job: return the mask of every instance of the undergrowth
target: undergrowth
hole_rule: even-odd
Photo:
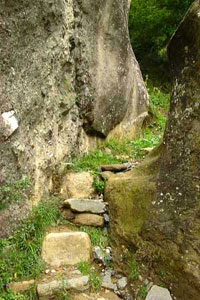
[[[77,265],[77,266],[82,275],[89,275],[89,283],[91,292],[96,292],[100,291],[101,287],[101,279],[99,273],[94,269],[96,268],[92,267],[90,263],[85,261],[81,262]]]
[[[1,297],[5,290],[6,286],[9,282],[18,281],[24,279],[34,278],[38,278],[40,273],[44,270],[44,264],[40,257],[42,241],[46,231],[48,227],[55,225],[60,215],[58,207],[58,199],[52,198],[47,201],[42,201],[38,206],[34,208],[29,218],[25,220],[17,230],[7,239],[0,241],[0,293]],[[4,299],[12,299],[12,296],[9,297]],[[22,298],[18,298],[21,300]]]
[[[96,227],[85,226],[81,226],[80,228],[80,232],[81,231],[88,233],[89,236],[91,241],[92,246],[98,246],[102,248],[103,249],[109,245],[109,239],[108,235],[104,230],[104,229]]]

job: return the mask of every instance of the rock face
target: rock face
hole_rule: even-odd
[[[200,0],[194,2],[172,39],[169,45],[168,51],[172,69],[173,83],[170,111],[160,158],[159,154],[152,166],[151,162],[156,150],[152,151],[145,162],[136,170],[119,177],[108,179],[105,195],[110,207],[110,218],[112,234],[116,242],[131,245],[145,262],[149,262],[159,272],[164,269],[166,274],[164,282],[173,284],[173,293],[177,298],[182,300],[191,299],[198,300],[200,291],[200,259],[199,242],[200,220],[199,215],[200,207],[199,203],[200,195],[200,157],[199,153],[200,145],[200,91],[199,87],[200,65],[200,41],[199,37],[200,31]]]
[[[87,150],[95,145],[96,136],[103,138],[116,134],[120,136],[127,134],[133,135],[140,127],[148,109],[148,98],[138,65],[130,45],[128,31],[128,0],[99,1],[95,0],[83,1],[42,0],[30,1],[23,0],[17,1],[9,1],[2,0],[0,6],[1,11],[0,30],[0,75],[1,79],[0,96],[0,181],[19,179],[23,173],[32,178],[35,184],[35,202],[52,189],[52,171],[68,156],[75,155]],[[7,133],[5,133],[5,124],[3,116],[10,113],[14,114]]]
[[[45,262],[50,265],[54,267],[58,267],[64,265],[74,265],[82,261],[89,261],[91,254],[91,245],[89,235],[83,232],[64,232],[60,233],[51,233],[46,236],[43,242],[42,251],[42,257]]]

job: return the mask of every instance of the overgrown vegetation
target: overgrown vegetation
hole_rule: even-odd
[[[89,275],[89,280],[90,288],[91,292],[96,292],[100,291],[101,287],[101,279],[98,273],[95,269],[94,266],[93,268],[89,262],[82,261],[84,262],[80,262],[77,266],[79,270],[82,274],[83,275]]]
[[[169,75],[168,62],[166,52],[166,48],[171,36],[172,36],[193,0],[134,0],[131,4],[129,19],[129,30],[132,46],[138,60],[142,69],[146,74],[150,74],[154,76],[154,78],[164,81],[169,81]]]
[[[42,201],[38,206],[34,208],[30,217],[22,223],[18,230],[14,232],[12,236],[5,240],[0,240],[0,294],[2,298],[5,293],[6,297],[4,299],[8,300],[15,299],[23,299],[22,296],[16,296],[16,298],[11,294],[5,292],[6,285],[10,282],[22,280],[24,278],[28,279],[31,278],[38,278],[40,273],[44,270],[44,264],[40,257],[41,247],[43,238],[48,227],[55,225],[60,216],[58,205],[58,199],[52,198],[47,201]],[[30,298],[23,298],[26,299],[32,299]]]
[[[91,241],[92,246],[98,246],[102,248],[103,249],[109,245],[109,238],[107,233],[104,229],[96,227],[85,226],[81,226],[80,228],[80,232],[81,231],[88,233],[89,236]]]
[[[28,178],[24,178],[24,179],[12,182],[13,183],[7,183],[0,186],[0,210],[2,210],[6,208],[12,203],[17,203],[26,199],[27,194],[30,193],[31,187],[31,183],[29,179]]]

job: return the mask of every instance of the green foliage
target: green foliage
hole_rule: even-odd
[[[84,262],[81,262],[77,265],[78,269],[82,274],[83,275],[89,275],[89,283],[91,292],[96,292],[100,291],[101,287],[101,279],[98,273],[95,269],[94,266],[93,268],[89,262],[82,261]]]
[[[101,279],[97,271],[96,270],[92,270],[90,274],[90,279],[89,281],[91,292],[99,292],[101,288]]]
[[[141,286],[140,289],[140,298],[145,299],[148,293],[147,288],[145,286]]]
[[[92,172],[94,177],[93,184],[93,186],[98,193],[101,194],[104,192],[105,185],[104,181],[101,180],[99,176],[100,173],[98,172],[94,172],[96,171]]]
[[[78,270],[80,271],[82,275],[86,275],[90,274],[91,268],[91,267],[90,263],[86,261],[83,261],[77,264],[77,266]]]
[[[176,29],[193,0],[133,0],[131,4],[129,19],[129,29],[132,46],[137,57],[143,69],[152,71],[153,66],[155,68],[156,72],[163,76],[162,73],[168,75],[166,70],[168,65],[167,62],[166,47],[170,38]]]
[[[6,240],[2,240],[0,243],[0,292],[3,292],[6,285],[11,281],[20,280],[24,278],[38,278],[40,272],[44,269],[44,265],[40,257],[41,247],[42,241],[46,231],[48,227],[54,225],[59,217],[58,200],[54,198],[52,198],[47,201],[42,201],[38,206],[33,209],[32,213],[27,220],[24,221],[17,231],[11,236]]]
[[[130,257],[128,261],[129,269],[129,279],[132,280],[137,280],[139,277],[139,268],[135,257],[134,255]]]
[[[87,226],[81,226],[80,229],[80,231],[87,232],[90,237],[90,241],[91,239],[92,246],[98,246],[102,248],[103,249],[110,244],[109,243],[108,235],[109,234],[105,233],[104,229],[100,228],[91,227]]]
[[[83,156],[73,159],[71,164],[67,165],[67,168],[70,169],[74,170],[76,172],[89,171],[91,170],[98,171],[99,166],[105,164],[109,164],[120,163],[124,162],[124,160],[119,158],[119,159],[113,156],[115,155],[111,154],[108,154],[103,152],[103,151],[99,149],[94,151],[83,155]]]
[[[0,210],[1,210],[5,209],[8,205],[14,202],[15,203],[25,200],[26,196],[27,193],[30,192],[31,187],[31,183],[29,179],[27,178],[23,178],[25,179],[20,180],[7,184],[3,184],[0,188]]]

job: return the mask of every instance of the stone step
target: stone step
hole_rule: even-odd
[[[67,208],[70,208],[72,211],[81,213],[81,212],[97,214],[101,214],[105,212],[106,212],[106,203],[102,201],[98,200],[84,199],[67,199],[66,201],[65,199],[63,206]]]
[[[73,221],[74,223],[80,225],[84,225],[98,227],[103,227],[104,225],[104,217],[95,214],[85,213],[81,213],[76,215]]]
[[[102,165],[100,168],[102,172],[107,171],[113,172],[116,173],[126,171],[130,169],[131,167],[132,166],[128,163],[123,163],[125,164],[120,164],[106,165]]]
[[[106,292],[101,292],[94,294],[96,293],[86,294],[84,293],[75,295],[73,299],[74,300],[120,300],[120,299],[115,293],[108,291],[104,291]]]
[[[72,290],[80,292],[86,291],[89,287],[89,277],[88,275],[86,276],[81,276],[73,278],[63,277],[58,279],[54,278],[54,279],[49,278],[45,281],[38,284],[37,287],[37,293],[39,297],[39,299],[44,299],[45,296],[53,296],[56,292],[61,291],[64,289],[67,290]]]
[[[55,267],[59,267],[63,265],[74,265],[82,261],[90,261],[91,255],[91,244],[90,239],[88,234],[84,232],[61,232],[57,233],[49,233],[44,239],[42,247],[42,257],[45,262],[51,266]]]
[[[148,296],[144,299],[147,300],[172,300],[172,298],[168,289],[160,287],[156,285],[153,285],[153,286],[147,295]]]

